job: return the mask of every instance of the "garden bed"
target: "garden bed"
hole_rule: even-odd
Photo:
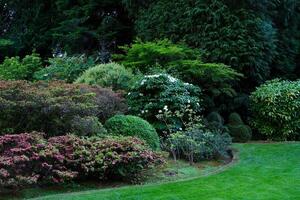
[[[235,149],[232,158],[226,160],[204,161],[190,165],[187,161],[181,160],[175,161],[169,158],[164,165],[154,169],[147,171],[146,178],[138,185],[150,185],[154,184],[170,182],[179,181],[183,181],[197,178],[207,176],[218,173],[223,171],[232,165],[237,159],[237,153]],[[27,188],[17,191],[11,191],[7,190],[2,192],[0,196],[0,200],[17,200],[27,198],[35,198],[49,195],[70,193],[75,192],[81,192],[93,190],[105,189],[118,188],[126,186],[130,186],[126,183],[122,182],[106,182],[86,181],[86,182],[66,184],[62,185],[57,185],[42,187]]]

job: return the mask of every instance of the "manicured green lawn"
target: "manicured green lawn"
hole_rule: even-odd
[[[234,145],[239,151],[240,160],[236,164],[225,171],[217,174],[192,180],[170,183],[141,186],[133,186],[116,189],[97,190],[57,195],[39,198],[37,199],[46,200],[56,200],[60,199],[67,200],[163,200],[208,200],[239,200],[243,199],[256,200],[262,199],[279,200],[295,200],[300,199],[300,143],[277,143],[275,144],[238,144]]]

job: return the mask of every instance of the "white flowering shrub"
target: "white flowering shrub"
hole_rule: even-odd
[[[196,113],[200,113],[202,110],[202,100],[201,98],[202,94],[200,88],[191,84],[182,82],[182,81],[171,76],[167,74],[157,74],[155,75],[151,75],[145,76],[138,82],[134,86],[132,90],[128,93],[128,97],[129,111],[133,114],[137,115],[145,119],[153,124],[159,133],[166,133],[167,128],[164,122],[165,118],[160,119],[156,117],[159,114],[165,113],[167,111],[174,112],[179,111],[184,114],[180,117],[172,116],[167,120],[172,122],[172,124],[176,124],[176,128],[180,128],[183,126],[182,119],[188,118],[188,113],[183,112],[187,107],[192,110]]]

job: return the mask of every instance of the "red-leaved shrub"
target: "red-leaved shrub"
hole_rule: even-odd
[[[141,140],[134,138],[112,138],[100,139],[96,138],[90,139],[82,139],[76,136],[70,135],[54,137],[45,140],[42,134],[36,132],[34,133],[24,133],[16,135],[8,135],[0,136],[0,188],[7,188],[11,187],[16,188],[29,185],[37,185],[54,184],[85,179],[112,180],[136,180],[143,171],[148,168],[163,161],[160,155],[148,149]]]
[[[78,130],[74,130],[73,123],[74,119],[87,119],[93,117],[98,118],[102,123],[110,117],[118,113],[122,113],[126,112],[127,108],[125,101],[120,94],[107,89],[95,86],[91,86],[80,84],[68,84],[61,82],[40,82],[32,83],[24,81],[0,81],[0,134],[13,133],[18,133],[36,131],[45,132],[47,137],[61,135],[71,132],[80,132],[81,128],[77,126]],[[92,127],[97,127],[97,121],[96,124]]]

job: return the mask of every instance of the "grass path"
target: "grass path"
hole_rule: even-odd
[[[233,166],[223,172],[206,177],[197,178],[193,180],[171,183],[141,186],[133,186],[116,189],[96,190],[79,193],[61,194],[38,198],[40,200],[56,200],[60,199],[67,200],[203,200],[260,200],[264,199],[277,200],[296,200],[300,199],[300,143],[277,143],[275,144],[238,144],[234,146],[240,151],[240,160]]]

